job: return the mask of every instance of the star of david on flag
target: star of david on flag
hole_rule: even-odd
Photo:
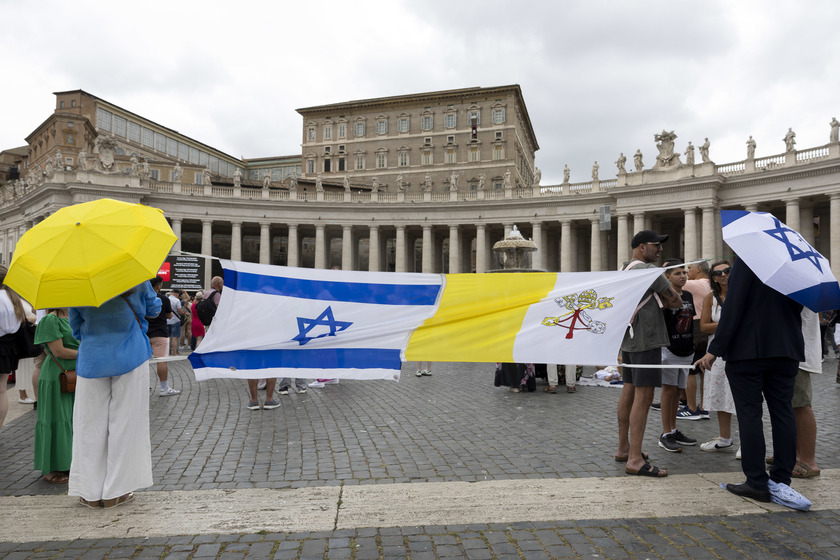
[[[336,333],[346,329],[353,323],[348,321],[336,321],[331,307],[327,306],[323,312],[314,319],[301,317],[297,317],[297,323],[299,331],[297,336],[293,337],[302,346],[308,342],[315,339],[327,336],[336,336]],[[318,327],[327,327],[329,331],[313,336],[309,336],[313,329]]]
[[[797,232],[769,213],[726,210],[720,212],[724,240],[755,274],[765,284],[814,311],[826,311],[840,308],[840,286],[831,271],[830,263]]]

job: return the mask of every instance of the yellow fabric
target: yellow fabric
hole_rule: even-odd
[[[79,306],[97,306],[144,281],[154,277],[169,251],[177,239],[160,209],[108,199],[99,200],[62,208],[25,233],[18,241],[5,283],[37,308]]]
[[[437,312],[411,335],[405,354],[406,361],[456,361],[460,362],[477,361],[484,362],[492,360],[503,362],[513,362],[513,349],[516,335],[520,330],[529,305],[546,297],[556,284],[557,277],[556,273],[500,273],[496,274],[464,274],[446,275],[446,282]],[[492,299],[488,299],[488,294],[492,294]]]

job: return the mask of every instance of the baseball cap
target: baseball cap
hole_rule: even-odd
[[[649,230],[642,230],[635,234],[631,242],[631,248],[635,248],[642,244],[647,243],[666,242],[670,236],[666,235],[660,235],[653,231]]]

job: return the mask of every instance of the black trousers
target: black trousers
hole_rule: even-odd
[[[730,384],[738,419],[742,457],[742,468],[750,487],[766,491],[768,478],[778,483],[790,484],[792,471],[796,458],[796,427],[792,401],[795,378],[798,370],[798,361],[779,357],[766,359],[727,361],[726,374]],[[774,462],[770,469],[769,476],[765,468],[765,457],[766,449],[762,419],[763,403],[766,399],[771,425]]]

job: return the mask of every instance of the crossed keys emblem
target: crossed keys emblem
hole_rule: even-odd
[[[596,290],[590,289],[579,293],[566,295],[554,300],[561,308],[569,311],[557,317],[547,317],[543,319],[542,325],[549,326],[558,326],[568,329],[565,338],[572,339],[575,331],[583,330],[596,334],[603,334],[606,329],[606,323],[592,319],[586,310],[603,310],[613,307],[612,302],[615,297],[598,297]]]

